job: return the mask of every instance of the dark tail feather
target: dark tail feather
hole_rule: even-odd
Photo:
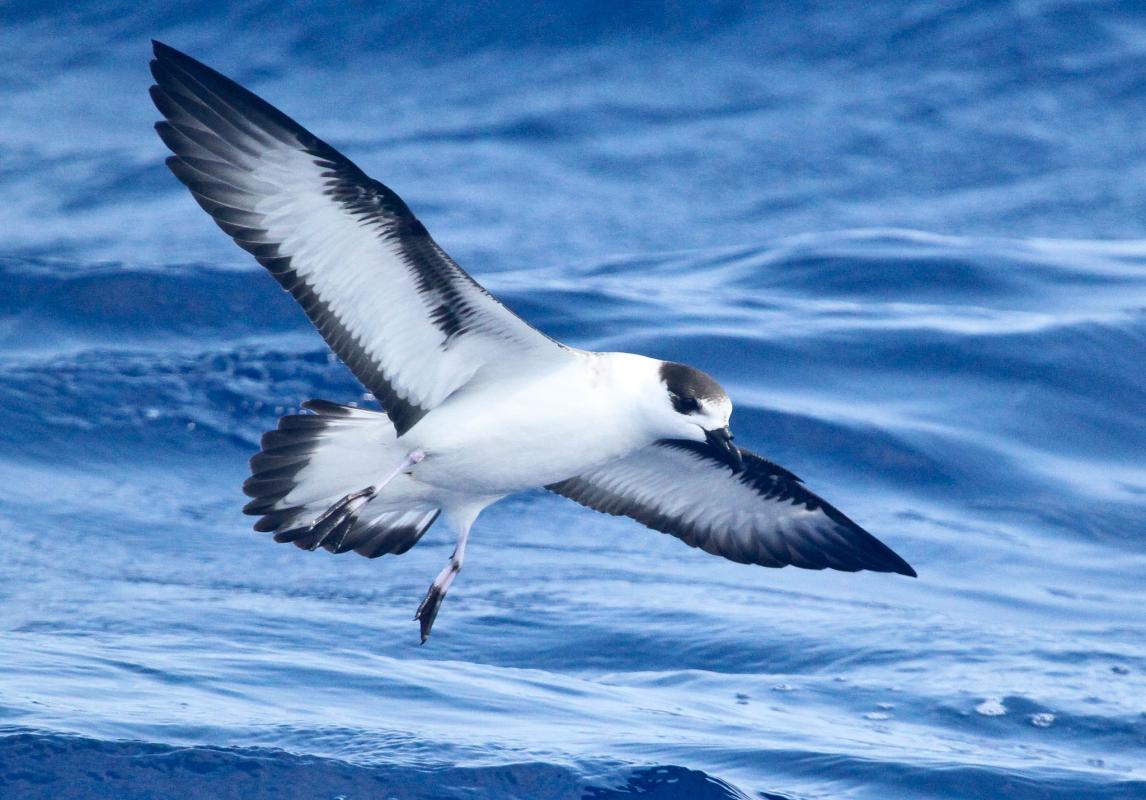
[[[276,542],[291,542],[301,548],[313,550],[320,547],[334,553],[354,551],[368,557],[404,553],[416,543],[437,518],[440,510],[427,506],[415,506],[372,513],[369,507],[376,494],[369,482],[384,473],[393,454],[378,445],[376,438],[363,436],[381,424],[393,436],[391,422],[380,413],[314,399],[303,406],[315,413],[281,417],[278,428],[263,435],[261,451],[250,460],[252,474],[242,488],[251,499],[243,509],[245,514],[261,516],[254,526],[257,531],[273,533]],[[348,470],[343,463],[355,465]]]

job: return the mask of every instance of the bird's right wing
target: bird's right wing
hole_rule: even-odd
[[[484,290],[440,248],[402,200],[385,185],[368,177],[351,161],[264,100],[187,55],[157,42],[154,46],[152,99],[165,118],[156,129],[174,155],[166,163],[221,228],[250,253],[295,297],[332,349],[381,403],[401,435],[448,396],[472,381],[558,366],[570,351],[529,326]]]
[[[893,572],[915,577],[915,572],[902,558],[810,490],[794,474],[741,448],[745,469],[737,473],[707,444],[681,440],[663,440],[608,464],[545,488],[603,513],[628,516],[652,529],[671,534],[694,547],[731,560],[771,567],[794,566],[810,569]]]

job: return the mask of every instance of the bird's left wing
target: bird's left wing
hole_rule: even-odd
[[[570,352],[528,325],[485,291],[438,246],[400,197],[386,186],[368,177],[351,161],[264,100],[187,55],[158,42],[154,46],[152,98],[165,118],[156,129],[174,154],[166,163],[218,225],[262,264],[294,297],[333,350],[381,403],[401,435],[447,397],[471,381],[500,377],[503,371],[545,370],[562,361]]]
[[[655,530],[671,534],[692,546],[734,561],[772,567],[791,565],[808,569],[867,570],[915,576],[915,571],[897,554],[811,491],[794,474],[741,448],[745,468],[736,474],[706,443],[666,439],[576,477],[545,487],[581,504],[607,514],[628,516]]]

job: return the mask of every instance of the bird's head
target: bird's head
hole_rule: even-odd
[[[658,422],[666,428],[666,437],[708,442],[718,456],[736,471],[743,469],[743,462],[738,448],[734,445],[729,423],[732,410],[732,404],[725,390],[708,374],[688,366],[673,362],[661,362],[659,369],[660,382],[663,388],[663,396],[657,416]]]

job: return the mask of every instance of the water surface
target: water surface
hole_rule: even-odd
[[[3,6],[0,131],[0,483],[0,788],[5,797],[794,798],[1146,798],[1146,159],[1141,120],[1146,21],[1135,3],[827,4],[803,11],[667,4],[652,12],[589,5],[540,13],[527,4],[367,11],[317,3],[300,6],[192,4],[175,13],[120,3]],[[793,470],[910,561],[921,577],[769,570],[722,562],[666,537],[539,492],[509,499],[484,513],[429,645],[420,648],[412,612],[453,545],[444,527],[400,559],[304,553],[251,532],[239,488],[261,432],[309,397],[369,402],[284,293],[213,226],[164,168],[146,92],[150,36],[186,50],[251,85],[397,190],[459,262],[533,324],[578,347],[636,351],[702,366],[732,390],[738,441]]]

